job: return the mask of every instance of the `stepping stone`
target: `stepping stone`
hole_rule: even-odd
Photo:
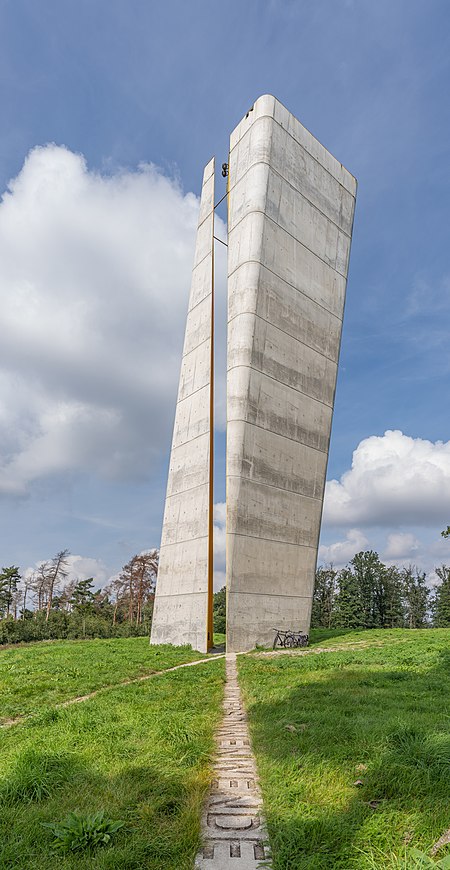
[[[203,846],[195,860],[195,867],[205,870],[257,870],[261,861],[265,862],[264,866],[270,870],[270,854],[267,831],[261,814],[262,800],[257,777],[255,760],[251,748],[246,716],[237,680],[236,654],[227,654],[226,659],[226,677],[224,707],[224,718],[216,734],[217,754],[215,768],[216,777],[207,800],[202,822]]]
[[[237,840],[227,841],[210,841],[197,858],[195,866],[204,870],[257,870],[261,861],[268,858],[268,853],[262,841],[248,842],[241,842]],[[271,868],[266,862],[265,867]]]
[[[252,817],[246,816],[239,816],[231,815],[229,816],[216,816],[214,820],[216,826],[223,829],[232,830],[244,830],[252,827]]]

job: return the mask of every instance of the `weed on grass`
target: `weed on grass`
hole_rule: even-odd
[[[113,689],[82,704],[59,710],[57,717],[33,718],[16,728],[0,731],[0,753],[2,760],[0,792],[4,796],[0,814],[0,868],[6,870],[92,870],[191,870],[199,839],[201,808],[211,777],[211,759],[214,749],[213,733],[220,717],[224,677],[223,660],[213,660],[208,664],[171,673],[154,680]],[[54,840],[57,829],[65,832],[65,843],[84,841],[86,847],[61,851]],[[120,827],[103,831],[112,838],[102,843],[102,822],[98,823],[100,811],[106,825],[122,822]],[[39,783],[39,789],[30,791],[32,778]]]
[[[274,870],[395,870],[420,866],[414,849],[428,856],[432,846],[449,827],[450,769],[449,696],[450,682],[448,654],[449,630],[408,631],[396,630],[392,633],[365,632],[362,649],[344,649],[360,639],[361,632],[344,635],[340,652],[260,658],[251,655],[239,658],[239,670],[260,772],[268,824],[274,856]],[[445,845],[433,863],[444,860],[449,847]]]
[[[42,823],[43,827],[48,828],[54,836],[53,844],[56,849],[62,852],[91,851],[99,846],[109,844],[112,836],[126,824],[122,821],[115,821],[107,817],[104,811],[100,810],[96,813],[83,815],[73,811],[62,821],[58,823]]]

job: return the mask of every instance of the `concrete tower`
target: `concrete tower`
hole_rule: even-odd
[[[273,628],[309,631],[310,618],[339,353],[356,190],[355,178],[272,96],[260,97],[232,134],[230,146],[229,183],[227,441],[227,649],[237,651],[273,642]]]
[[[273,96],[260,97],[231,135],[229,165],[228,234],[227,496],[227,650],[240,651],[273,641],[273,628],[309,631],[309,626],[337,371],[357,181]],[[190,643],[200,651],[210,644],[212,583],[212,490],[211,485],[212,375],[213,160],[205,169],[196,253],[172,449],[151,642]]]
[[[212,496],[213,458],[212,443],[213,421],[213,292],[214,260],[213,243],[214,221],[214,178],[215,162],[213,158],[207,165],[204,172],[193,270],[171,452],[160,553],[160,561],[151,636],[151,643],[191,644],[193,648],[205,652],[212,643]]]

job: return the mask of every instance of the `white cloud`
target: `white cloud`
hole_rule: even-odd
[[[67,558],[67,577],[64,584],[72,580],[84,580],[92,577],[94,580],[95,588],[103,587],[109,578],[107,569],[102,560],[73,554],[70,554]],[[40,560],[33,566],[28,567],[22,572],[24,577],[30,577],[33,573],[46,560]]]
[[[82,580],[90,578],[94,579],[95,588],[102,587],[108,580],[108,573],[105,565],[102,560],[89,557],[85,557],[78,555],[70,555],[67,557],[68,567],[68,575],[67,580],[75,579]]]
[[[360,529],[349,529],[344,539],[330,542],[331,529],[323,533],[326,540],[319,548],[319,564],[331,564],[338,569],[344,567],[360,550],[372,550],[378,553],[382,562],[389,565],[395,565],[400,568],[412,565],[427,574],[428,582],[432,584],[438,582],[435,572],[436,565],[448,564],[450,551],[448,541],[444,541],[436,530],[423,527],[407,533],[396,530],[388,534],[381,527],[366,528],[363,533]]]
[[[386,546],[383,556],[387,559],[413,559],[419,549],[420,543],[414,535],[410,533],[403,533],[400,532],[396,533],[388,534]]]
[[[216,592],[225,585],[226,579],[225,571],[226,559],[226,503],[216,503],[214,507],[214,588]]]
[[[113,478],[131,478],[146,474],[170,440],[197,221],[198,199],[191,193],[184,195],[176,182],[162,175],[154,165],[141,165],[138,170],[105,175],[89,171],[83,157],[55,144],[31,150],[19,175],[11,181],[0,205],[0,291],[2,296],[0,367],[0,493],[25,494],[33,481],[47,475],[81,471]]]
[[[214,570],[214,592],[216,592],[223,588],[226,584],[226,571],[220,571]]]
[[[353,454],[352,466],[339,480],[332,480],[327,483],[324,507],[324,524],[337,526],[372,525],[398,527],[404,525],[436,525],[444,527],[450,515],[450,442],[435,442],[407,436],[400,431],[388,431],[382,436],[372,436],[360,442]]]
[[[368,548],[369,542],[366,536],[358,529],[350,529],[347,533],[345,539],[328,545],[322,545],[319,547],[318,560],[320,564],[331,564],[336,568],[340,568],[347,564],[353,557],[357,553]]]
[[[214,523],[221,527],[225,527],[226,519],[226,502],[219,502],[214,504]]]

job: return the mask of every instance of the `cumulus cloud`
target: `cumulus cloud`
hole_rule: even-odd
[[[0,360],[0,494],[25,494],[33,481],[48,475],[82,471],[110,478],[132,479],[147,473],[170,441],[198,213],[198,198],[191,193],[184,194],[176,181],[166,177],[152,164],[141,165],[137,170],[104,175],[89,170],[82,156],[56,144],[32,149],[19,175],[11,181],[0,204],[0,290],[2,298]]]
[[[214,504],[214,523],[219,527],[225,527],[226,519],[226,502],[219,502]]]
[[[95,584],[95,588],[99,588],[105,585],[109,578],[107,569],[102,560],[73,554],[70,554],[67,558],[67,575],[65,584],[72,580],[83,580],[93,577]],[[26,568],[23,572],[23,576],[26,578],[30,577],[34,572],[46,560],[40,560],[33,566]]]
[[[102,560],[89,557],[85,557],[78,555],[70,555],[67,557],[68,565],[68,580],[76,579],[81,580],[87,579],[92,577],[95,583],[95,587],[102,587],[109,580],[107,568]]]
[[[350,529],[347,533],[345,539],[333,543],[329,545],[320,545],[318,555],[318,561],[323,564],[332,564],[335,568],[340,568],[347,564],[353,557],[357,553],[368,548],[369,544],[368,538],[358,529]]]
[[[442,525],[446,523],[450,514],[450,442],[433,442],[419,438],[412,438],[399,431],[387,430],[382,437],[372,436],[360,442],[353,454],[352,467],[338,479],[327,482],[324,507],[324,524],[337,526],[362,526]]]
[[[419,549],[420,543],[414,535],[410,533],[403,533],[400,532],[396,533],[388,534],[384,556],[387,559],[413,559]]]

